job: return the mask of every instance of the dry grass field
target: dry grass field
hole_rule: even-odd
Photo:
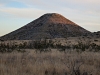
[[[64,39],[62,38],[58,39],[54,39],[48,43],[45,39],[45,41],[37,42],[32,42],[28,40],[18,41],[19,40],[11,41],[4,41],[0,42],[0,75],[100,75],[100,39],[98,38],[86,38],[80,37],[82,38],[68,38]],[[51,51],[48,51],[49,50],[44,48],[49,48],[50,46]],[[47,47],[45,46],[46,44],[47,46]],[[20,51],[23,50],[25,51]],[[72,48],[69,48],[70,47]],[[28,49],[29,48],[31,49]],[[84,50],[81,50],[82,49]]]
[[[73,51],[71,52],[65,52],[67,53],[56,51],[58,50],[52,50],[51,52],[43,53],[45,52],[41,53],[35,53],[35,51],[33,50],[25,50],[27,51],[23,53],[15,52],[17,51],[10,53],[6,53],[0,54],[0,75],[100,75],[100,53],[98,52],[86,52],[78,53]]]

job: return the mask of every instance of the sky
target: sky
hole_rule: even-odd
[[[58,13],[69,19],[77,24],[82,27],[92,32],[100,31],[100,0],[0,0],[0,36],[2,36],[11,32],[21,27],[34,20],[38,18],[44,14],[49,13]]]

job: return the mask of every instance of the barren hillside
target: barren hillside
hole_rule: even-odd
[[[34,39],[49,38],[63,38],[71,36],[74,37],[72,36],[78,37],[76,36],[81,36],[90,34],[92,32],[90,32],[76,24],[68,19],[59,14],[55,13],[48,13],[50,14],[45,14],[37,19],[20,28],[8,34],[1,37],[1,39],[6,40],[29,40]]]

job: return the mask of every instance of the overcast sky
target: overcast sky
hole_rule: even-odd
[[[92,32],[100,31],[100,0],[0,0],[0,36],[4,35],[21,27],[34,20],[42,15],[46,13],[58,13],[64,16],[84,28]]]

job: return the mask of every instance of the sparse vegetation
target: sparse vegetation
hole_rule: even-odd
[[[34,41],[22,42],[17,44],[16,42],[7,42],[9,43],[1,42],[0,45],[0,52],[4,53],[7,52],[11,52],[16,51],[21,52],[25,52],[25,49],[35,49],[36,53],[38,52],[42,53],[40,52],[48,52],[49,51],[50,53],[50,49],[56,49],[60,51],[61,52],[66,52],[68,50],[76,50],[78,52],[88,51],[92,51],[96,52],[100,51],[100,45],[97,44],[90,41],[91,40],[85,41],[85,38],[83,42],[81,39],[78,40],[76,44],[72,44],[71,41],[65,43],[65,45],[62,44],[62,42],[61,44],[59,40],[58,42],[56,41],[54,42],[53,40],[49,39],[43,39],[38,41]],[[55,43],[56,42],[58,43]]]
[[[27,50],[27,52],[23,53],[13,52],[9,54],[8,53],[2,54],[0,52],[0,75],[100,75],[100,59],[99,61],[100,57],[100,53],[88,52],[84,52],[80,54],[79,54],[76,52],[72,51],[71,53],[67,52],[66,54],[55,50],[52,50],[52,52],[44,53],[35,53],[34,50]]]
[[[86,41],[85,37],[83,42],[80,38],[77,42],[78,43],[73,43],[69,40],[68,42],[68,39],[64,40],[65,42],[63,45],[60,41],[49,39],[42,39],[38,41],[33,41],[35,40],[29,41],[23,41],[18,43],[15,41],[8,41],[10,42],[2,41],[0,44],[0,75],[100,75],[99,68],[100,70],[100,55],[99,50],[100,52],[100,46],[98,43],[98,41],[95,43],[90,40]]]

